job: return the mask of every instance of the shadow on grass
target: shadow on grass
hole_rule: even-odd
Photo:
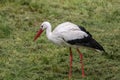
[[[107,54],[102,54],[108,59],[113,60],[120,61],[120,55],[116,54],[117,55],[113,54],[111,54],[105,53]]]

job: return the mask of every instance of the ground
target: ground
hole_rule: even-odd
[[[101,53],[90,50],[84,48],[80,48],[80,49],[84,56],[84,61],[85,71],[86,77],[84,78],[81,77],[81,71],[79,61],[79,57],[74,48],[73,51],[73,57],[74,55],[73,62],[73,75],[71,80],[119,80],[120,78],[120,1],[118,0],[1,0],[0,3],[0,80],[68,80],[69,62],[69,52],[68,48],[64,47],[60,47],[55,45],[49,41],[48,41],[44,31],[43,35],[35,42],[33,42],[33,39],[40,25],[43,21],[49,21],[52,25],[54,29],[58,24],[67,21],[73,22],[74,23],[85,27],[93,36],[104,48],[108,54],[109,55],[102,55]]]

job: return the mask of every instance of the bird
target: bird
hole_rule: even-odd
[[[70,54],[69,58],[70,60],[70,64],[69,64],[70,66],[68,75],[69,79],[72,77],[72,65],[73,57],[72,48],[75,48],[79,54],[80,61],[81,67],[82,77],[85,77],[84,67],[83,60],[83,55],[79,49],[81,47],[85,47],[89,49],[89,48],[92,49],[93,49],[100,52],[105,52],[104,48],[99,44],[87,30],[82,26],[75,24],[71,22],[64,22],[60,24],[52,31],[52,28],[51,23],[47,22],[49,21],[44,21],[40,26],[40,28],[38,32],[36,34],[33,41],[37,41],[35,40],[41,35],[44,30],[46,30],[46,35],[48,39],[49,40],[58,45],[68,46],[67,47],[69,48]]]

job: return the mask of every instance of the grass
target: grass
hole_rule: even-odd
[[[70,80],[119,80],[120,78],[120,35],[120,4],[119,0],[63,0],[1,0],[0,3],[0,80],[68,80],[69,62],[69,53],[67,48],[63,47],[59,47],[55,45],[48,41],[44,32],[42,35],[36,42],[33,42],[34,35],[35,35],[37,30],[39,29],[39,25],[44,21],[48,21],[52,24],[53,28],[58,25],[58,24],[66,21],[70,21],[74,23],[79,24],[85,27],[101,45],[103,45],[106,51],[107,53],[108,51],[108,56],[104,56],[97,52],[95,52],[91,50],[81,48],[81,51],[84,55],[84,60],[86,77],[84,78],[81,77],[81,72],[78,55],[74,49],[73,50],[74,54],[73,71],[73,78]]]

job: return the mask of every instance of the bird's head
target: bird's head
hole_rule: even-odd
[[[42,34],[42,32],[50,26],[51,26],[49,22],[46,21],[44,22],[40,25],[40,28],[36,35],[35,34],[34,41]]]
[[[49,22],[46,21],[44,22],[40,25],[40,29],[42,29],[43,30],[48,28],[48,26],[51,26]]]

